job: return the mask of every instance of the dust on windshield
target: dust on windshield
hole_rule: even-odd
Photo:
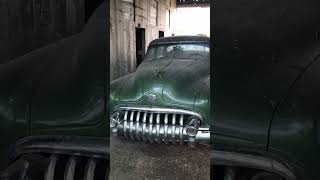
[[[188,44],[182,43],[176,44],[164,44],[154,45],[150,46],[144,59],[147,60],[169,59],[205,59],[209,57],[210,50],[209,45],[210,44],[204,43],[186,43]]]

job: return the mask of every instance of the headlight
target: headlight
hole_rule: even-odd
[[[116,113],[111,114],[110,119],[110,128],[114,129],[115,128],[117,127],[120,122],[119,119],[119,112],[114,112]]]
[[[200,122],[200,120],[198,118],[194,117],[190,117],[190,121],[186,128],[186,133],[190,136],[195,136],[197,135]]]

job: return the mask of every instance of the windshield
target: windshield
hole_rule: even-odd
[[[209,50],[210,52],[209,44],[205,43],[192,43],[184,44],[178,43],[176,44],[164,44],[154,45],[150,46],[145,57],[145,60],[169,59],[204,59],[209,58]]]

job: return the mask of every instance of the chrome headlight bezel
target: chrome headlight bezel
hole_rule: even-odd
[[[112,128],[112,129],[117,127],[120,122],[120,118],[119,117],[120,113],[119,112],[115,112],[111,114],[110,117],[110,128]]]
[[[192,116],[189,119],[189,123],[186,127],[186,131],[187,135],[193,137],[197,135],[199,126],[200,126],[201,121],[198,117]]]

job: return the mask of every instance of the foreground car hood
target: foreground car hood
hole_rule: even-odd
[[[93,15],[82,32],[59,41],[55,43],[29,53],[21,57],[9,61],[0,65],[0,119],[1,123],[0,130],[2,136],[6,137],[1,140],[0,147],[0,170],[8,165],[8,147],[22,137],[30,135],[71,135],[105,137],[109,134],[109,128],[106,127],[104,107],[105,101],[105,72],[104,67],[106,58],[106,17],[105,8],[106,4],[104,2]]]
[[[138,105],[161,106],[182,108],[196,111],[203,115],[205,120],[208,119],[209,105],[209,88],[210,84],[209,65],[209,60],[174,59],[168,60],[144,61],[137,70],[136,72],[112,82],[111,85],[111,95],[110,99],[116,104],[131,104]],[[154,102],[150,103],[147,96],[151,94],[156,95],[156,99]]]

